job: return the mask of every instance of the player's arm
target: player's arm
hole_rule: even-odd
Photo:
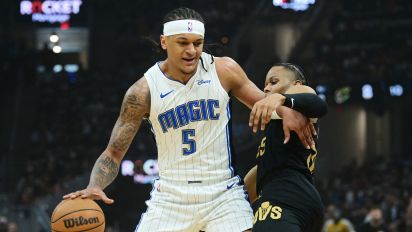
[[[97,200],[102,200],[106,203],[113,203],[113,201],[106,196],[103,191],[116,177],[119,171],[120,163],[129,147],[144,117],[148,115],[150,111],[150,93],[146,78],[141,78],[127,90],[123,100],[119,116],[115,124],[111,134],[110,140],[107,147],[96,161],[92,170],[89,183],[86,189],[65,195],[63,198],[75,198],[80,196],[83,198],[91,198]]]
[[[109,185],[116,177],[119,169],[120,163],[128,149],[144,117],[148,115],[150,107],[150,98],[149,89],[145,78],[142,78],[131,86],[125,94],[119,116],[112,131],[109,143],[106,149],[98,159],[95,164],[92,171],[89,187],[98,187],[103,189]]]
[[[256,201],[258,196],[257,195],[256,185],[257,175],[257,166],[255,165],[246,175],[244,178],[244,182],[246,189],[247,190],[250,203],[252,203]]]
[[[266,125],[270,120],[272,113],[278,105],[282,105],[281,99],[277,98],[277,95],[270,95],[265,97],[265,94],[251,81],[249,79],[241,67],[232,59],[228,57],[216,57],[215,61],[216,63],[216,69],[220,82],[227,92],[231,93],[240,101],[250,108],[252,108],[248,125],[252,127],[254,132],[256,132],[260,121],[261,126],[261,130],[264,130]],[[304,116],[293,110],[283,112],[282,117],[290,119],[284,126],[297,133],[301,141],[305,147],[310,147],[313,141],[312,135],[309,135],[302,133],[312,126]]]
[[[311,87],[303,85],[292,85],[286,92],[283,96],[284,96],[282,105],[295,110],[301,113],[309,118],[319,118],[327,114],[327,103],[317,95],[315,91]],[[280,109],[276,109],[276,112],[281,111],[281,106]]]
[[[222,85],[228,93],[230,92],[234,96],[241,102],[251,109],[256,102],[264,98],[265,94],[249,79],[244,71],[237,62],[232,59],[228,57],[215,57],[216,66],[216,70],[220,81]]]

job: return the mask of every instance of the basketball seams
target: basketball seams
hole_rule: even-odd
[[[89,210],[96,211],[102,213],[103,217],[104,216],[103,212],[100,210],[96,209],[92,209],[88,208],[89,209],[81,209],[73,211],[71,211],[71,212],[64,215],[60,217],[54,221],[51,221],[51,223],[54,223],[58,221],[62,218],[66,216],[76,212]],[[53,214],[52,217],[54,214],[53,212]]]
[[[102,223],[102,224],[95,226],[97,227],[90,228],[86,230],[72,231],[75,232],[86,232],[97,228],[105,224],[105,222]],[[53,230],[52,228],[52,232],[65,232],[67,231],[63,231]]]

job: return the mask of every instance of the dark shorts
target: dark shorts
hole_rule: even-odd
[[[258,199],[252,205],[254,215],[253,232],[281,231],[294,232],[317,232],[321,231],[323,220],[323,205],[318,192],[315,188],[302,174],[292,171],[290,172],[283,172],[279,175],[273,176],[264,183]]]

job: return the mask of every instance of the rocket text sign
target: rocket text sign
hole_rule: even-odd
[[[57,22],[66,22],[70,20],[70,14],[78,14],[80,10],[80,6],[82,5],[82,0],[54,0],[38,1],[40,0],[29,1],[25,0],[20,2],[20,13],[23,15],[32,15],[32,22],[48,22],[52,23]]]

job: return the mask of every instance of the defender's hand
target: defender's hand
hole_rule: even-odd
[[[284,106],[279,106],[278,112],[281,114],[283,122],[283,129],[285,137],[284,144],[286,144],[290,139],[290,131],[295,131],[303,145],[309,150],[314,143],[313,135],[316,135],[316,131],[313,125],[307,117],[296,111]]]
[[[95,200],[101,200],[105,203],[107,204],[111,204],[114,203],[114,200],[107,197],[105,193],[100,188],[96,187],[90,187],[85,189],[70,193],[63,196],[63,199],[70,199],[68,198],[74,199],[78,197],[85,198],[87,198]]]
[[[277,108],[275,107],[282,105],[284,101],[285,97],[284,96],[280,94],[275,93],[267,96],[263,99],[260,100],[255,103],[250,114],[249,122],[249,126],[253,128],[253,132],[257,133],[259,123],[260,121],[260,129],[263,131],[265,128],[267,123],[271,120],[271,116],[272,112]]]

